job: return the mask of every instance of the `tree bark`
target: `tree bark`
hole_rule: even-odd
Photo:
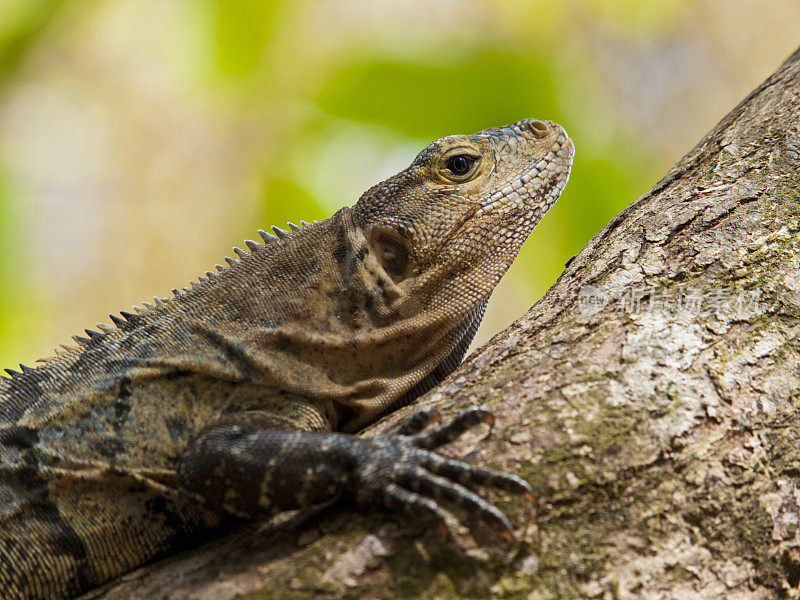
[[[616,217],[571,260],[559,280],[526,315],[469,358],[460,369],[412,407],[438,405],[447,418],[469,405],[484,404],[495,412],[498,425],[489,436],[468,438],[450,446],[453,454],[519,474],[532,483],[540,500],[536,515],[520,498],[489,494],[517,525],[520,544],[510,549],[479,525],[449,541],[404,517],[376,511],[361,515],[347,507],[306,519],[302,525],[255,525],[226,538],[136,571],[86,598],[230,599],[235,598],[465,598],[752,598],[797,597],[800,577],[800,361],[800,251],[800,49],[732,111],[651,190]],[[365,432],[368,436],[395,423],[409,408]]]

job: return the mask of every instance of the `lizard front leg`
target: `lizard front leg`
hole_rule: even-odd
[[[212,507],[242,517],[306,507],[343,496],[361,505],[379,505],[415,514],[427,514],[447,528],[454,518],[439,502],[444,501],[454,504],[502,529],[507,539],[513,540],[511,523],[500,511],[473,491],[477,485],[490,485],[534,499],[530,485],[517,476],[483,468],[439,455],[433,451],[480,423],[494,423],[491,413],[476,407],[466,411],[447,424],[423,431],[439,414],[429,410],[417,412],[394,432],[364,439],[350,434],[264,429],[257,423],[243,423],[210,426],[193,440],[177,467],[177,483],[182,489],[201,496]]]

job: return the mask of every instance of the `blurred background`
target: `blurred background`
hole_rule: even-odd
[[[406,166],[426,143],[445,134],[466,133],[528,117],[557,120],[567,128],[578,148],[571,181],[560,201],[536,231],[494,296],[479,336],[481,343],[525,312],[558,276],[567,260],[616,213],[647,190],[725,114],[800,44],[800,3],[796,0],[396,0],[387,3],[374,0],[0,0],[0,368],[50,355],[53,346],[119,310],[186,284],[262,227],[327,217],[341,206],[352,204],[367,187]]]

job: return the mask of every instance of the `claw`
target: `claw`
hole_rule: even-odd
[[[532,504],[537,504],[538,500],[536,496],[532,493],[527,490],[523,492],[523,497],[527,500]]]
[[[505,538],[508,543],[513,543],[517,540],[516,539],[514,535],[511,531],[505,530],[503,532],[504,539]]]

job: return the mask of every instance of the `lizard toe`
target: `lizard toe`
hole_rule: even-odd
[[[516,475],[474,465],[432,453],[426,453],[421,465],[433,473],[457,482],[466,487],[473,488],[479,486],[492,486],[513,493],[523,495],[530,501],[534,501],[535,497],[533,490],[528,482]]]
[[[416,411],[406,419],[400,423],[393,433],[404,436],[412,436],[420,432],[432,423],[441,423],[441,415],[437,407],[427,407]]]
[[[399,481],[404,487],[409,488],[420,494],[438,501],[446,501],[463,509],[469,514],[477,517],[489,524],[500,528],[505,531],[511,532],[513,528],[510,522],[500,510],[478,495],[465,487],[451,481],[445,478],[431,473],[419,466],[415,466],[403,471]]]
[[[467,431],[480,424],[487,424],[491,427],[494,423],[494,418],[491,412],[481,407],[473,407],[464,411],[448,423],[439,426],[433,429],[411,436],[412,443],[419,448],[430,450],[435,449],[455,440]]]
[[[425,515],[439,524],[442,530],[448,533],[454,529],[457,519],[448,511],[439,506],[437,502],[425,496],[406,489],[395,483],[391,483],[384,488],[382,498],[383,504],[388,508],[394,510],[400,510],[414,517]]]

